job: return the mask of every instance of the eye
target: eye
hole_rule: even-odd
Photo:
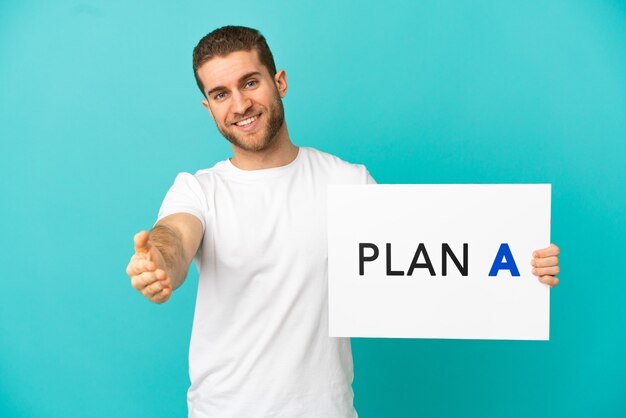
[[[225,93],[223,92],[219,92],[221,93],[217,93],[214,97],[215,100],[221,100],[225,97]]]
[[[250,80],[244,85],[247,87],[256,87],[254,86],[258,85],[258,81],[254,80]]]

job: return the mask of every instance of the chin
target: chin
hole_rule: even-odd
[[[273,141],[265,141],[263,142],[257,142],[249,144],[246,144],[245,150],[256,152],[263,151],[267,149],[272,145]]]
[[[257,152],[265,150],[269,148],[274,142],[274,138],[270,139],[264,139],[252,140],[248,141],[237,138],[226,138],[235,146],[246,151],[253,152]]]

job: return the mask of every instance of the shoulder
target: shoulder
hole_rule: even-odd
[[[216,163],[212,167],[208,168],[201,169],[196,171],[194,175],[197,179],[205,177],[209,177],[213,175],[219,175],[219,173],[224,172],[227,168],[228,164],[228,160],[223,160]]]
[[[170,189],[170,194],[180,195],[183,194],[191,195],[203,199],[211,190],[215,182],[216,177],[223,171],[224,161],[220,161],[212,167],[198,170],[194,173],[188,172],[178,172]]]
[[[217,162],[213,167],[201,169],[194,172],[196,173],[186,172],[181,172],[177,174],[175,182],[192,183],[204,187],[213,182],[214,182],[215,178],[221,176],[227,169],[227,160]]]
[[[353,184],[360,184],[367,183],[370,176],[368,171],[365,165],[352,163],[346,161],[334,155],[308,147],[301,147],[310,163],[313,168],[317,171],[321,171],[328,175],[329,180],[333,183],[342,184],[342,183]]]

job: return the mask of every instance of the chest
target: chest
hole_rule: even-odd
[[[217,184],[212,197],[209,226],[211,232],[210,238],[213,249],[214,261],[232,268],[244,268],[251,265],[269,266],[281,264],[287,261],[316,265],[326,260],[327,253],[326,214],[326,189],[305,182],[286,181],[269,183],[239,183],[224,185]]]

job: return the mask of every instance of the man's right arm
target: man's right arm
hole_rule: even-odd
[[[142,231],[135,235],[135,253],[131,258],[126,270],[131,280],[132,286],[154,303],[163,303],[170,298],[173,290],[177,289],[184,282],[189,266],[201,243],[203,234],[203,226],[201,222],[196,216],[186,213],[176,213],[163,218],[148,232]]]

